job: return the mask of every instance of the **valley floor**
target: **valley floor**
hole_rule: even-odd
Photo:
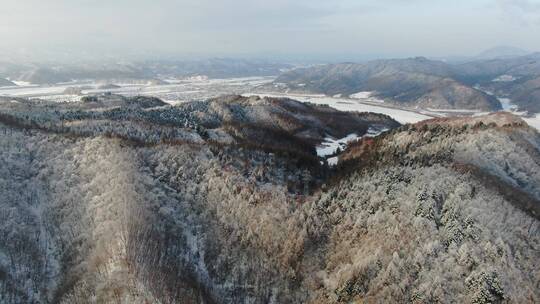
[[[160,98],[166,102],[172,104],[197,100],[203,100],[226,94],[241,94],[245,96],[257,95],[271,97],[285,97],[295,99],[304,102],[327,105],[339,110],[344,111],[375,112],[388,115],[402,123],[413,123],[432,118],[462,115],[481,115],[487,113],[479,111],[452,109],[416,109],[402,108],[371,98],[369,94],[355,94],[354,98],[348,98],[336,95],[332,97],[319,94],[284,93],[260,91],[259,88],[275,80],[275,77],[253,77],[222,79],[210,79],[199,77],[184,79],[165,79],[166,84],[136,83],[117,83],[118,88],[100,88],[100,83],[89,81],[66,83],[49,86],[40,86],[22,82],[19,87],[8,87],[0,88],[0,96],[30,98],[56,101],[60,102],[67,101],[79,101],[83,96],[107,93],[120,94],[126,96],[142,95]],[[536,115],[532,116],[522,112],[516,112],[515,107],[508,98],[499,98],[503,106],[503,111],[507,111],[520,116],[530,125],[540,130],[540,116]],[[66,89],[77,87],[83,88],[80,94],[69,94]]]

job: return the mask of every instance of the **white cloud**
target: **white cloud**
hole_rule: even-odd
[[[42,50],[57,48],[68,50],[120,53],[135,52],[189,54],[264,54],[273,53],[290,54],[344,54],[379,53],[436,55],[475,52],[498,44],[516,43],[528,49],[540,49],[535,21],[538,17],[538,2],[523,0],[492,0],[490,6],[485,5],[488,0],[457,0],[452,2],[439,0],[383,0],[338,0],[334,1],[318,0],[130,0],[3,0],[0,16],[0,38],[3,47]],[[515,28],[507,26],[523,19],[531,26],[516,33]],[[503,10],[508,21],[502,22],[498,18]]]

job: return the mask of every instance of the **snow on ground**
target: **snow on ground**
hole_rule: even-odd
[[[36,97],[46,95],[54,95],[62,93],[66,88],[66,86],[53,86],[49,87],[45,86],[44,87],[34,86],[29,87],[9,87],[0,89],[0,95],[4,96],[23,97]]]
[[[465,113],[472,114],[473,114],[481,112],[481,110],[460,109],[442,109],[426,108],[427,112],[426,113],[432,112],[437,113],[441,112],[444,113],[462,113],[467,114]]]
[[[334,156],[336,157],[331,157],[327,159],[327,162],[329,166],[336,166],[338,164],[339,158],[338,156]]]
[[[11,82],[15,83],[18,86],[25,87],[36,86],[38,85],[35,85],[29,82],[25,81],[20,81],[12,80]]]
[[[261,85],[270,83],[275,79],[271,77],[251,77],[224,79],[209,79],[205,77],[194,77],[187,79],[166,79],[168,84],[158,85],[126,83],[115,89],[98,89],[100,83],[90,81],[72,82],[49,86],[41,86],[23,82],[15,82],[18,86],[0,88],[0,96],[6,96],[43,99],[61,102],[78,101],[83,96],[64,94],[67,87],[91,87],[92,89],[82,89],[82,95],[110,92],[127,96],[141,95],[154,96],[172,104],[194,100],[202,100],[224,94],[251,92]],[[413,123],[430,118],[456,114],[470,114],[474,116],[484,114],[480,112],[448,109],[444,110],[437,109],[407,110],[384,104],[379,100],[373,97],[374,92],[359,92],[350,96],[354,98],[343,98],[343,94],[338,94],[333,97],[317,94],[271,93],[245,93],[246,96],[255,95],[273,97],[284,97],[315,104],[328,105],[338,110],[345,111],[370,112],[388,115],[401,123]],[[533,127],[540,129],[540,116],[527,117],[522,113],[516,111],[517,107],[507,98],[499,98],[504,110],[519,115]],[[485,93],[493,95],[490,91]]]
[[[359,99],[366,99],[371,97],[372,96],[372,92],[368,91],[362,91],[364,92],[360,92],[353,94],[350,95],[350,98]]]
[[[97,81],[83,81],[66,83],[49,86],[30,85],[27,83],[18,83],[22,86],[4,87],[0,89],[0,96],[5,96],[29,98],[38,98],[57,102],[70,101],[77,101],[83,96],[109,92],[126,96],[145,95],[159,98],[169,103],[174,104],[180,102],[196,100],[202,100],[225,94],[237,94],[249,91],[258,86],[272,82],[276,78],[272,77],[248,77],[224,79],[210,79],[204,76],[181,79],[174,79],[170,78],[166,79],[167,83],[162,85],[147,83],[111,82],[119,87],[117,88],[103,89],[98,88],[103,84]],[[65,90],[71,87],[77,87],[82,89],[81,95],[73,95],[65,94]]]
[[[540,131],[540,115],[538,114],[534,115],[536,116],[530,117],[522,117],[527,123],[530,126]]]
[[[321,157],[325,157],[329,155],[335,154],[339,149],[343,150],[347,145],[351,141],[358,139],[360,137],[356,133],[352,133],[341,139],[337,139],[328,136],[324,140],[320,145],[316,147],[317,155]]]
[[[491,81],[494,82],[512,82],[518,79],[512,75],[508,75],[504,74],[506,75],[501,75]]]
[[[380,105],[373,104],[352,99],[328,97],[323,95],[313,95],[287,94],[250,93],[243,95],[248,96],[256,95],[264,97],[284,97],[294,99],[303,102],[307,102],[324,105],[328,105],[338,110],[345,111],[369,112],[385,114],[388,115],[401,123],[414,123],[435,117],[435,115],[421,114],[417,112]]]
[[[379,99],[374,96],[376,92],[368,91],[362,91],[348,96],[353,99],[358,99],[370,102],[373,102],[384,103],[384,100]]]
[[[518,109],[517,105],[513,104],[511,100],[512,99],[506,98],[498,98],[498,99],[502,106],[503,110],[514,111],[515,111]]]
[[[321,144],[316,147],[317,156],[328,159],[327,160],[328,165],[333,166],[337,165],[339,159],[339,155],[327,158],[327,156],[333,155],[337,153],[339,148],[341,151],[345,150],[348,144],[361,138],[356,133],[352,133],[341,139],[336,139],[332,137],[327,136]],[[363,137],[375,137],[388,130],[387,128],[382,129],[378,129],[370,127],[367,132]]]

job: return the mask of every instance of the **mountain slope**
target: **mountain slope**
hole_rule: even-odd
[[[478,85],[500,97],[509,98],[512,102],[518,106],[520,111],[527,111],[531,113],[536,113],[540,112],[540,104],[538,100],[540,89],[540,83],[538,80],[540,77],[540,54],[536,53],[520,57],[477,61],[463,64],[456,66],[456,70],[461,80],[467,83]]]
[[[337,122],[325,114],[334,110],[306,105],[285,99],[262,99],[233,96],[174,107],[134,107],[142,100],[110,105],[106,97],[96,103],[45,104],[28,107],[24,100],[0,102],[0,206],[0,302],[105,303],[256,303],[445,302],[482,303],[507,301],[515,303],[538,302],[540,227],[537,210],[540,197],[540,135],[518,118],[508,114],[439,120],[399,127],[383,115],[345,113]],[[332,173],[303,152],[262,148],[258,137],[240,136],[226,126],[234,122],[267,136],[281,134],[270,147],[279,147],[283,140],[303,141],[311,150],[316,137],[304,134],[340,132],[342,120],[362,130],[365,124],[387,124],[392,130],[350,146],[342,156],[344,167]]]
[[[41,85],[54,84],[76,80],[89,80],[111,82],[133,82],[148,81],[159,82],[159,79],[174,78],[180,78],[203,75],[212,78],[226,78],[279,75],[283,70],[291,69],[292,65],[275,63],[258,60],[248,60],[215,58],[204,60],[165,60],[122,62],[84,62],[69,64],[23,64],[17,65],[6,62],[0,62],[0,74],[5,77]]]
[[[507,58],[518,57],[528,55],[529,52],[519,48],[508,46],[497,46],[484,51],[477,55],[474,59],[477,60],[485,60],[496,59]]]
[[[527,111],[531,113],[540,113],[540,76],[538,77],[532,78],[515,85],[514,87],[509,88],[509,95],[513,102],[518,105],[519,109]]]
[[[16,84],[6,79],[0,78],[0,87],[9,86],[16,86]]]
[[[398,60],[383,60],[375,61],[364,64],[341,64],[320,66],[290,71],[278,77],[274,84],[279,87],[284,85],[291,90],[302,90],[330,95],[340,94],[349,95],[363,91],[375,91],[377,96],[388,101],[407,107],[416,107],[446,109],[470,109],[495,110],[500,108],[500,103],[494,98],[455,80],[453,67],[442,62],[429,60],[424,58],[413,58]]]
[[[461,79],[476,83],[488,80],[490,81],[501,75],[509,75],[517,77],[540,75],[540,53],[535,53],[524,56],[512,58],[503,58],[488,60],[481,60],[460,64],[455,67],[456,71]]]
[[[28,82],[34,84],[52,84],[72,81],[73,79],[68,75],[66,75],[60,71],[54,69],[41,67],[43,68],[36,68],[26,72],[19,77],[18,80]]]
[[[502,82],[485,82],[481,84],[482,87],[496,95],[504,98],[508,98],[512,103],[517,106],[519,111],[526,111],[532,114],[536,113],[540,113],[540,72],[538,76],[529,76],[512,79],[512,81]]]

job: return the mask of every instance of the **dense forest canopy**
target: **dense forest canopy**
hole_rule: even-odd
[[[337,113],[333,109],[282,99],[230,96],[171,107],[153,99],[111,96],[63,104],[10,99],[0,100],[0,303],[316,303],[385,302],[532,303],[540,301],[540,221],[540,135],[517,117],[503,113],[478,117],[438,119],[402,127],[387,116],[367,113]],[[363,137],[342,153],[337,167],[331,168],[314,151],[326,136],[343,137],[353,128],[361,136],[371,127],[389,130],[374,138]]]

